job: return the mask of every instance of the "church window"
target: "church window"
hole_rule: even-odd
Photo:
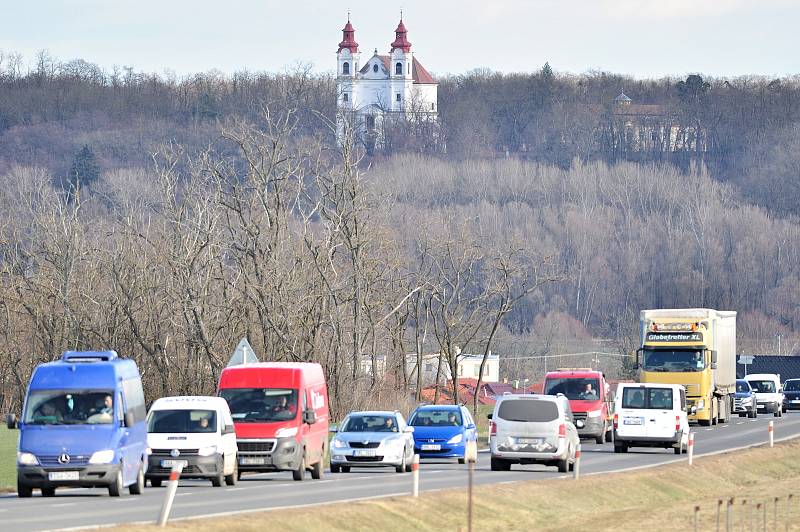
[[[432,111],[435,110],[435,103],[431,103],[431,109]]]
[[[349,74],[350,72],[350,66],[348,62],[344,62],[342,68],[342,73],[345,74]]]
[[[367,129],[371,130],[375,129],[375,117],[373,116],[367,116],[366,119],[366,125]]]
[[[402,75],[403,73],[402,63],[398,62],[397,62],[395,66],[395,74],[398,75]]]
[[[402,99],[401,93],[396,93],[396,101],[401,103]]]
[[[373,72],[377,73],[378,71],[378,66],[377,64],[373,64]]]
[[[344,102],[348,102],[349,101],[349,97],[348,93],[343,93],[343,100]]]

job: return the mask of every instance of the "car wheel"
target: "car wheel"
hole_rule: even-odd
[[[595,440],[596,444],[597,444],[601,445],[606,443],[606,437],[607,431],[606,433],[605,427],[601,435],[596,437]]]
[[[679,444],[679,446],[672,449],[674,450],[674,454],[678,455],[682,454],[683,445],[681,444]]]
[[[56,488],[52,487],[48,488],[41,488],[41,492],[43,497],[54,497],[55,495]]]
[[[236,458],[234,464],[234,471],[229,475],[225,475],[225,482],[227,486],[234,486],[239,478],[238,471],[238,458]]]
[[[114,497],[120,497],[124,488],[123,483],[122,468],[124,464],[120,463],[120,469],[118,470],[114,480],[108,487],[109,496]]]
[[[349,473],[350,471],[350,466],[341,466],[341,472],[344,473]]]
[[[156,488],[161,487],[162,483],[162,479],[158,478],[151,478],[150,481],[151,486]]]
[[[557,464],[558,471],[561,473],[567,473],[569,470],[569,460],[570,459],[566,458],[558,461]]]
[[[509,471],[511,467],[511,463],[505,460],[499,458],[491,457],[491,462],[490,466],[492,471]]]
[[[396,472],[399,473],[405,473],[406,471],[406,452],[404,448],[402,455],[401,464],[398,466],[396,466]]]
[[[17,481],[17,493],[19,498],[28,498],[32,497],[32,488],[28,486],[24,485]]]
[[[338,465],[335,465],[331,464],[330,469],[331,473],[340,473],[341,469],[342,468]]]
[[[743,413],[739,413],[738,415],[740,418],[745,416],[747,414]]]
[[[303,481],[305,477],[305,467],[306,469],[305,460],[305,450],[303,450],[300,462],[296,470],[292,470],[293,480],[298,481]]]
[[[319,461],[312,466],[311,475],[312,473],[312,479],[319,480],[323,478],[324,470],[324,466],[322,456]],[[324,457],[324,452],[323,455]]]
[[[144,470],[144,466],[141,462],[137,474],[136,482],[129,486],[129,491],[131,495],[141,495],[143,492],[145,487]]]
[[[458,464],[464,465],[466,462],[465,458],[458,458]]]

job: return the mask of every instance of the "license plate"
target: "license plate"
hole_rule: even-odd
[[[800,404],[800,400],[791,400],[791,403],[794,404]]]
[[[354,456],[361,457],[372,457],[376,456],[376,454],[375,450],[370,449],[368,450],[355,450],[354,452]]]
[[[623,424],[626,425],[642,425],[643,423],[643,418],[624,418],[623,420]]]
[[[62,481],[79,480],[79,471],[61,471],[59,472],[50,472],[48,475],[48,479],[51,481]]]
[[[758,404],[757,407],[759,409],[764,409],[766,408],[766,404]]]
[[[537,444],[541,443],[541,439],[539,438],[517,438],[517,443],[520,444]]]
[[[265,458],[259,457],[243,457],[238,461],[242,465],[262,465],[266,463]]]
[[[423,451],[434,451],[441,450],[441,445],[439,444],[422,444],[419,448]]]
[[[160,461],[161,467],[166,468],[171,468],[179,465],[185,467],[188,465],[188,461],[184,460],[175,460],[165,459]]]

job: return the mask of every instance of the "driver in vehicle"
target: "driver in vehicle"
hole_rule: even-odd
[[[389,417],[386,417],[384,423],[384,431],[398,432],[397,431],[397,426],[396,426],[393,418]]]
[[[597,392],[593,388],[592,383],[586,383],[584,390],[580,393],[579,398],[582,400],[597,400],[598,398]]]

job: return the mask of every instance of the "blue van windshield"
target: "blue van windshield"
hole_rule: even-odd
[[[31,391],[28,397],[25,414],[23,419],[25,424],[40,425],[108,424],[113,423],[114,409],[114,396],[111,390],[77,391],[67,391],[41,390],[39,391]]]
[[[227,401],[234,421],[239,422],[267,422],[286,421],[294,419],[297,413],[297,390],[291,389],[265,388],[230,388],[220,390],[219,395]]]

